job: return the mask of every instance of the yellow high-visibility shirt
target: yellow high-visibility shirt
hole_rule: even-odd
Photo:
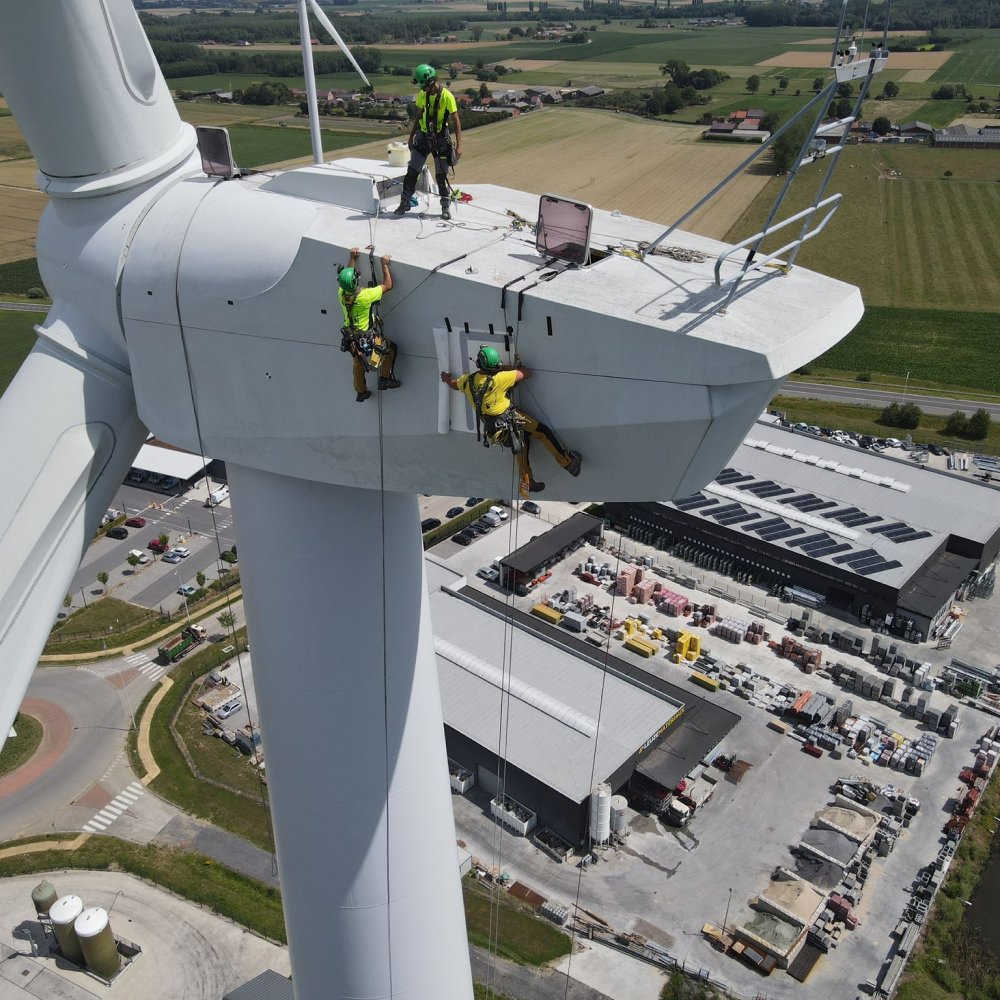
[[[491,390],[484,395],[482,406],[482,413],[491,416],[498,416],[506,412],[511,405],[509,393],[516,383],[517,379],[517,371],[501,371],[492,376],[493,382]],[[457,381],[458,388],[465,393],[474,407],[473,388],[480,389],[487,376],[479,371],[459,377]]]
[[[433,110],[437,107],[435,132],[440,132],[444,123],[445,111],[454,116],[458,110],[455,97],[448,89],[442,86],[440,93],[429,95],[421,89],[416,96],[415,103],[417,109],[419,124],[421,131],[427,132],[428,118]]]
[[[343,289],[339,289],[339,298],[345,315],[345,325],[363,332],[369,330],[371,305],[382,298],[383,292],[381,285],[377,285],[373,287],[360,288],[355,294],[349,310],[345,300],[345,294]]]

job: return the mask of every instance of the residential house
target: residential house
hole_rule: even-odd
[[[543,94],[548,93],[549,87],[534,85],[525,88],[525,93],[528,97],[535,96],[539,97]]]
[[[544,104],[554,104],[561,103],[563,98],[559,92],[553,91],[548,91],[540,96],[540,101]]]

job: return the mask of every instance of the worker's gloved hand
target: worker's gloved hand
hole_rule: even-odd
[[[445,383],[449,383],[451,379],[450,373],[443,370],[440,374],[441,381]]]

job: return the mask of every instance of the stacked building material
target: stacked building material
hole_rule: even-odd
[[[807,673],[813,673],[822,663],[822,652],[818,649],[813,649],[798,642],[790,636],[784,636],[780,643],[769,641],[769,645],[780,657],[788,659],[802,667],[803,671]]]
[[[638,567],[633,565],[629,565],[624,567],[619,571],[616,582],[616,593],[621,596],[629,596],[636,581]]]
[[[712,634],[720,637],[734,643],[739,643],[743,640],[750,626],[749,622],[745,620],[733,617],[725,617],[716,623],[712,628]]]
[[[685,617],[691,614],[693,609],[691,601],[687,597],[662,587],[654,597],[661,612],[673,617]]]
[[[635,597],[636,603],[643,604],[651,603],[651,599],[655,591],[660,588],[660,582],[651,577],[647,577],[636,584],[633,588],[631,596]]]

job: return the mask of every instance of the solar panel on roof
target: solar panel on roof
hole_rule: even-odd
[[[802,546],[829,539],[830,536],[826,532],[821,532],[816,534],[805,537],[807,538],[797,539],[793,542],[786,543],[791,547],[798,546]]]
[[[791,488],[783,487],[776,484],[763,488],[752,491],[760,498],[763,499],[770,499],[788,493],[794,492]]]
[[[679,504],[675,504],[680,510],[687,510],[719,503],[719,499],[712,497],[705,497],[703,496],[699,499],[689,500],[682,506]]]
[[[748,531],[759,532],[766,529],[780,524],[782,525],[786,523],[781,517],[772,517],[758,524],[748,526],[744,526],[743,530]]]
[[[897,528],[909,527],[903,522],[895,522],[879,526],[873,526],[865,529],[871,533],[879,533],[883,534]]]
[[[711,511],[701,511],[702,514],[709,517],[716,518],[726,513],[734,513],[745,509],[738,503],[730,503],[722,506]]]
[[[878,554],[875,549],[870,548],[858,551],[841,556],[836,557],[833,561],[837,564],[841,564],[848,563],[852,564],[856,561],[862,561],[866,558]]]
[[[817,499],[815,494],[809,493],[804,494],[800,494],[794,497],[786,498],[777,502],[784,504],[796,505],[799,501],[805,501],[813,499]]]
[[[852,570],[855,572],[859,572],[863,568],[885,562],[884,557],[876,553],[875,555],[859,561],[851,563]]]
[[[769,487],[777,485],[772,480],[759,480],[759,481],[740,486],[740,488],[747,491],[755,492],[759,489],[765,489]]]
[[[856,507],[849,507],[836,511],[831,511],[821,515],[825,518],[830,519],[840,520],[842,517],[858,513],[863,513]]]
[[[803,533],[805,529],[798,527],[788,527],[790,528],[780,529],[761,536],[766,542],[774,542],[793,535]]]
[[[916,530],[909,526],[902,528],[892,529],[885,532],[885,536],[895,542],[907,540],[909,536],[916,534]]]
[[[909,541],[927,537],[931,537],[932,533],[928,531],[920,531],[904,540]]]
[[[833,547],[837,544],[834,540],[828,538],[813,542],[802,546],[803,551],[814,558],[817,553]]]
[[[872,574],[897,568],[903,565],[899,562],[894,560],[880,564],[868,567],[858,570],[859,575],[867,576]]]
[[[835,547],[823,552],[822,555],[825,557],[830,557],[836,553],[843,552],[851,548],[850,544],[846,543],[839,543]]]
[[[744,511],[737,514],[731,514],[719,519],[719,524],[725,526],[750,520],[760,518],[760,513]]]
[[[725,485],[754,479],[754,475],[740,473],[736,470],[725,470],[716,477],[716,482]]]
[[[802,503],[797,505],[799,510],[805,513],[816,511],[837,506],[837,504],[831,501],[825,501],[817,499]]]
[[[883,519],[879,516],[865,514],[862,512],[836,518],[844,525],[850,527],[859,527],[868,524],[875,523]]]

